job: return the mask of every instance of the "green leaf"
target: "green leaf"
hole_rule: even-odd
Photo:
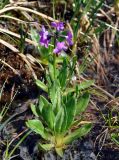
[[[42,110],[45,104],[46,107],[47,106],[51,104],[52,103],[49,103],[47,99],[45,97],[41,96],[40,95],[39,105],[39,109],[41,113],[42,111]]]
[[[48,88],[44,83],[39,80],[36,80],[36,83],[38,87],[39,87],[46,92],[48,92]]]
[[[64,96],[68,94],[76,91],[76,89],[74,88],[66,88],[65,92],[63,92],[63,94]]]
[[[39,45],[38,48],[40,54],[42,58],[46,60],[47,61],[48,61],[49,53],[49,49],[51,48],[47,47],[49,48],[45,48],[44,46]]]
[[[50,62],[48,66],[49,66],[49,73],[52,80],[52,81],[56,79],[55,78],[54,67]]]
[[[33,131],[40,135],[45,139],[47,139],[47,137],[44,131],[44,127],[41,121],[39,120],[34,119],[32,120],[28,120],[26,123],[27,127],[28,127]]]
[[[54,112],[53,112],[51,103],[48,102],[47,99],[42,96],[40,96],[40,107],[39,105],[41,113],[43,118],[46,122],[50,129],[53,129],[54,125],[54,118],[55,120]]]
[[[61,157],[63,157],[63,148],[55,148],[57,154]]]
[[[66,107],[63,103],[62,107],[63,105],[64,113],[64,117],[63,122],[61,126],[61,133],[63,134],[67,132],[67,121],[68,119],[67,114]]]
[[[64,142],[65,144],[69,144],[70,143],[76,139],[86,135],[91,129],[92,128],[92,124],[86,124],[84,125],[78,129],[74,131],[74,132],[69,134],[69,135],[64,138]]]
[[[39,144],[39,147],[44,150],[47,151],[51,150],[54,146],[54,144]]]
[[[119,145],[119,137],[118,133],[112,133],[111,136],[112,141],[118,145]]]
[[[38,44],[39,44],[39,36],[35,29],[31,28],[31,36],[32,40]]]
[[[85,111],[88,105],[90,98],[90,97],[89,93],[84,93],[79,99],[76,105],[76,115],[80,114]]]
[[[31,104],[31,109],[33,113],[36,117],[39,117],[39,115],[36,110],[36,106],[33,104]]]
[[[53,105],[53,109],[56,107],[57,101],[58,100],[57,95],[57,90],[59,90],[59,87],[56,81],[54,81],[50,87],[49,89],[49,93],[50,99]]]
[[[59,84],[56,83],[58,82],[54,82],[49,90],[50,100],[51,100],[54,113],[57,114],[58,111],[61,105],[61,87],[60,89]]]
[[[54,112],[52,110],[52,106],[50,105],[44,105],[44,106],[42,110],[42,114],[43,118],[46,122],[47,123],[49,128],[52,129],[53,129],[54,125],[54,118],[55,120]]]
[[[56,79],[59,73],[59,72],[56,68],[56,66],[54,69],[54,67],[50,62],[48,66],[49,66],[49,73],[52,80],[53,81]]]
[[[66,104],[67,120],[67,125],[66,129],[68,129],[71,125],[74,119],[76,110],[75,100],[74,97],[70,97],[72,96],[68,97],[68,100]]]
[[[68,79],[72,79],[73,75],[74,77],[75,72],[75,68],[77,60],[77,56],[73,56],[72,59],[71,58],[68,64],[69,66],[69,70]]]
[[[62,106],[56,116],[55,121],[54,128],[56,133],[61,133],[63,123],[65,118],[64,109]]]
[[[90,86],[94,84],[94,80],[86,80],[88,81],[84,81],[78,85],[78,90],[81,90],[89,88]]]
[[[46,70],[46,77],[47,85],[49,88],[52,84],[52,81],[50,76],[48,70]]]
[[[61,98],[62,100],[61,92],[61,88],[57,88],[57,93],[56,91],[57,95],[57,102],[56,111],[60,111],[59,110],[61,106]]]
[[[60,83],[60,85],[63,89],[66,85],[67,77],[67,63],[66,59],[64,59],[61,70],[60,69],[59,78],[58,76]]]

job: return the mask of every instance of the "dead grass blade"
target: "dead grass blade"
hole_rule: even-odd
[[[19,53],[19,56],[24,60],[22,61],[26,61],[25,62],[28,66],[29,70],[31,71],[34,78],[35,79],[37,79],[37,77],[30,63],[27,59],[27,57],[23,54],[18,52],[20,51],[17,49],[12,45],[7,42],[3,41],[5,40],[0,39],[0,43],[4,45],[14,52],[17,53]],[[4,65],[8,67],[16,74],[20,76],[20,74],[11,66],[6,62],[4,60],[0,59],[0,62],[4,64]]]
[[[18,34],[13,32],[6,29],[0,28],[0,32],[2,33],[6,33],[10,35],[15,37],[20,38],[20,35]],[[27,38],[26,37],[25,41],[35,46],[39,45],[35,42]]]
[[[20,76],[19,72],[11,66],[6,62],[4,60],[0,59],[0,62],[4,64],[6,66],[10,68],[15,74]]]
[[[35,79],[37,79],[37,76],[34,71],[32,67],[30,62],[28,61],[26,56],[24,54],[20,53],[19,54],[19,55],[25,62],[29,68],[30,72],[31,71],[34,78]]]
[[[37,15],[43,18],[44,19],[51,21],[58,21],[56,20],[55,19],[44,14],[34,10],[24,7],[20,7],[12,6],[14,7],[9,7],[1,9],[0,11],[0,15],[4,14],[4,13],[12,10],[16,10],[17,11],[18,10],[32,13]]]
[[[32,2],[22,1],[21,2],[19,1],[17,2],[10,0],[10,4],[7,5],[7,7],[13,6],[14,5],[18,6],[18,5],[26,7],[35,7],[37,5],[37,1],[32,1],[34,2],[30,1]],[[45,7],[45,6],[44,5],[44,7]]]
[[[30,23],[30,24],[33,23],[37,23],[35,22],[30,22],[24,21],[18,18],[12,16],[6,15],[1,15],[0,18],[5,18],[17,21],[21,23],[25,23],[23,24]]]
[[[14,46],[7,42],[1,39],[0,38],[0,43],[7,47],[14,52],[16,52],[16,53],[20,51],[14,47]]]

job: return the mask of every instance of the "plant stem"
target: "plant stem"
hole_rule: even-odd
[[[53,62],[54,74],[54,79],[56,79],[56,54],[53,54]]]
[[[53,17],[55,20],[55,0],[53,0]]]

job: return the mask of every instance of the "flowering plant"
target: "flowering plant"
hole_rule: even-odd
[[[63,154],[63,149],[65,149],[67,144],[71,143],[72,141],[85,135],[90,131],[91,127],[91,123],[87,123],[82,125],[80,123],[82,119],[77,116],[81,116],[87,107],[89,102],[90,97],[89,92],[85,90],[93,84],[93,81],[87,81],[80,84],[75,83],[73,86],[72,82],[72,78],[75,74],[76,56],[70,58],[66,56],[63,56],[63,62],[56,66],[56,55],[60,55],[62,51],[66,51],[70,45],[73,45],[72,34],[68,30],[67,36],[63,37],[66,41],[58,41],[57,32],[63,32],[64,26],[62,22],[54,23],[53,21],[52,26],[56,30],[54,46],[53,50],[53,57],[49,59],[48,69],[45,76],[46,84],[39,80],[36,81],[36,84],[43,90],[47,93],[47,98],[44,96],[40,96],[38,104],[34,105],[32,103],[31,107],[32,111],[36,117],[35,119],[29,120],[25,123],[29,128],[41,136],[45,141],[39,144],[40,147],[45,150],[51,150],[53,147],[60,156],[64,155]],[[47,48],[51,39],[51,35],[46,30],[44,26],[43,26],[40,33],[40,44]]]

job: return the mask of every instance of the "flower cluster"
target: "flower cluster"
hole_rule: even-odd
[[[72,34],[69,30],[67,33],[68,34],[64,36],[63,34],[62,36],[62,32],[64,29],[64,23],[62,22],[52,22],[51,25],[55,30],[55,32],[51,33],[48,32],[44,26],[42,26],[40,33],[40,44],[45,47],[48,48],[48,46],[51,40],[51,37],[55,38],[55,40],[56,44],[53,45],[57,47],[55,47],[53,52],[56,54],[60,54],[62,50],[63,51],[65,51],[69,48],[67,47],[73,45],[73,39],[72,41],[73,37]],[[58,37],[64,37],[65,39],[66,40],[62,42],[58,41]]]

